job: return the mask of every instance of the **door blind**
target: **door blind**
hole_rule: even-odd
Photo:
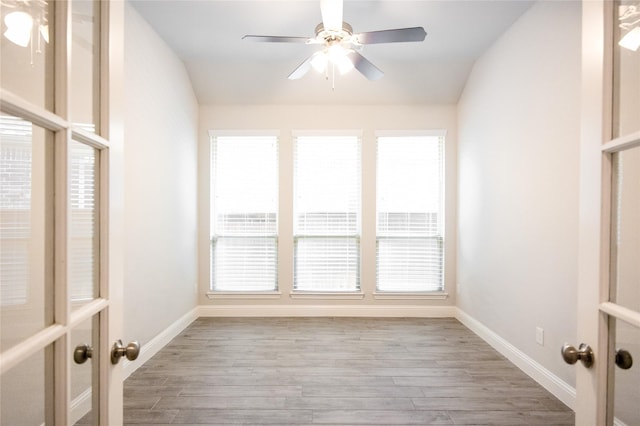
[[[443,152],[444,138],[440,136],[404,136],[400,137],[377,137],[377,290],[382,291],[409,291],[430,292],[443,290],[443,182]]]
[[[277,286],[277,217],[278,195],[278,149],[276,136],[213,136],[211,151],[211,291],[264,291],[275,290]]]
[[[294,289],[305,291],[357,291],[359,287],[359,243],[360,221],[360,141],[358,136],[298,136],[295,140],[294,183],[294,243],[295,247],[294,262]]]

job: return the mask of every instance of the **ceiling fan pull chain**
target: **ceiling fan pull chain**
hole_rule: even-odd
[[[332,61],[332,91],[335,91],[335,65]]]

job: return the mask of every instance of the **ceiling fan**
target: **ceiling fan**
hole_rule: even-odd
[[[243,40],[262,42],[301,43],[321,45],[322,49],[317,51],[296,68],[287,78],[294,80],[303,77],[312,67],[321,72],[328,72],[328,66],[332,65],[334,73],[337,66],[339,72],[343,74],[353,68],[357,70],[370,80],[380,79],[384,73],[359,53],[363,45],[400,42],[419,42],[425,39],[426,33],[423,27],[417,27],[393,29],[358,33],[354,33],[352,27],[347,23],[343,21],[343,0],[321,0],[320,5],[322,18],[322,22],[315,27],[315,37],[280,36],[244,35]]]

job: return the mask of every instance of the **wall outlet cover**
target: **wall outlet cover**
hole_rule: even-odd
[[[540,327],[536,327],[536,343],[538,343],[540,345],[544,345],[544,330]]]

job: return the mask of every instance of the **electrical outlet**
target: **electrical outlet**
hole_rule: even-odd
[[[543,346],[544,344],[544,332],[543,328],[539,327],[536,327],[536,343]]]

